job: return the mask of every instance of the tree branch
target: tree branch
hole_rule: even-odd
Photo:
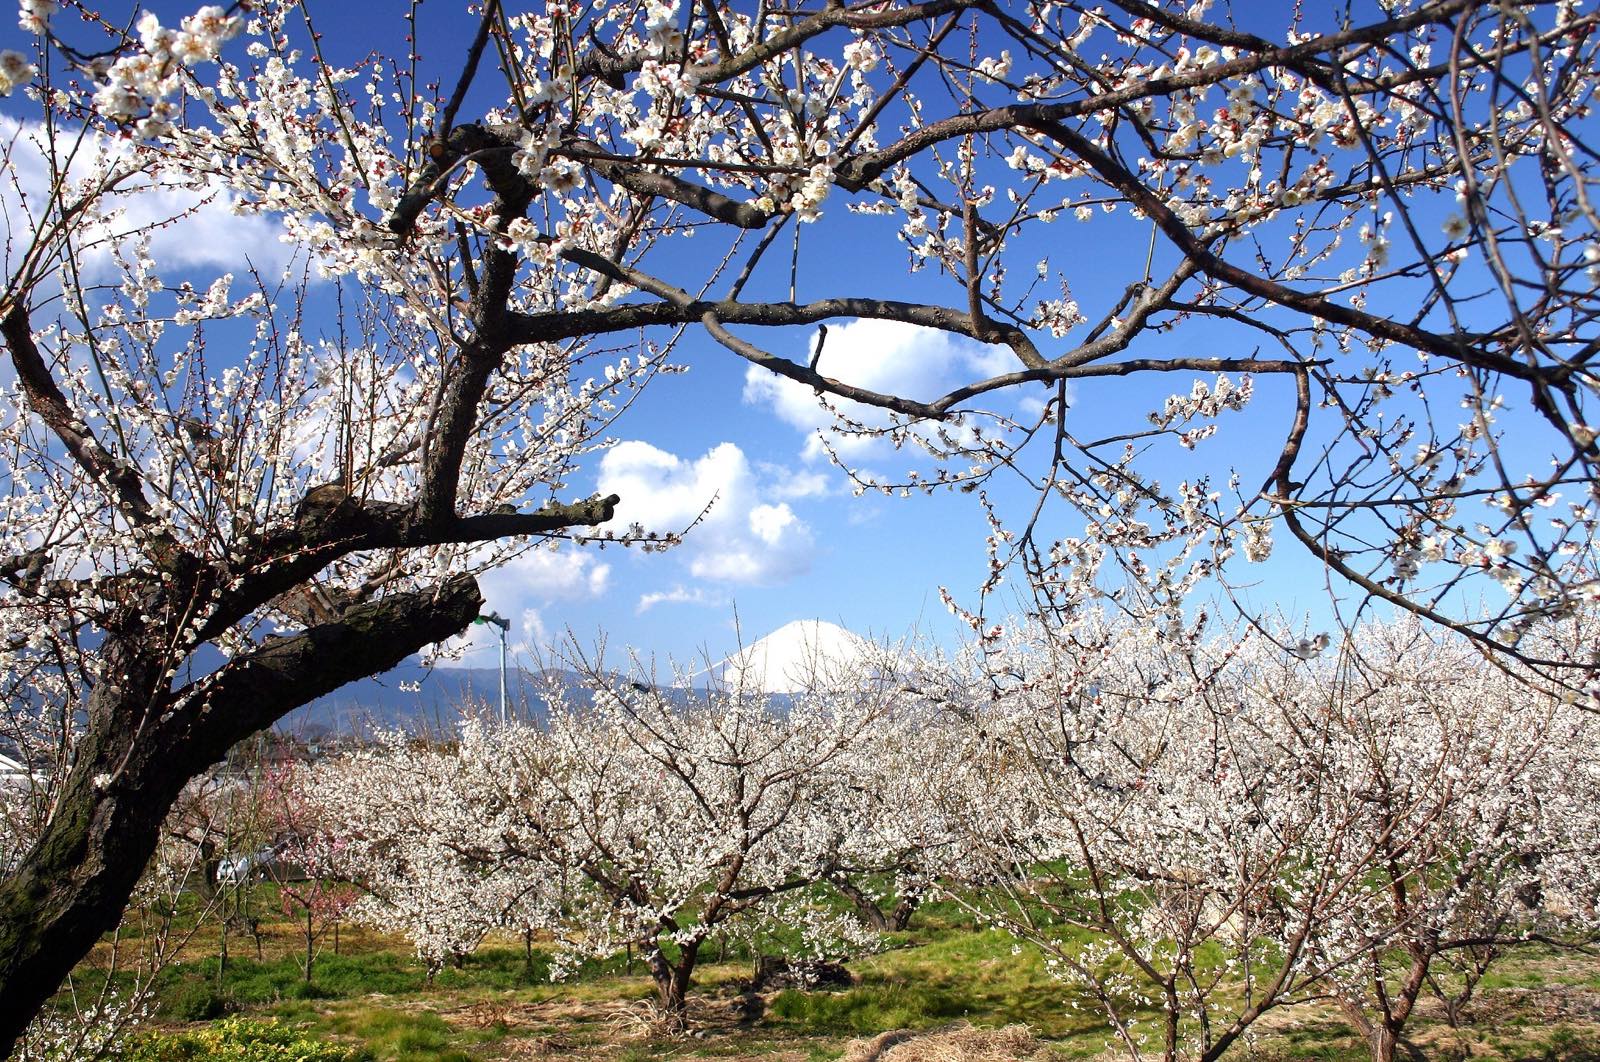
[[[1534,367],[1455,338],[1441,335],[1282,285],[1232,264],[1210,250],[1170,208],[1122,164],[1083,135],[1057,121],[1031,122],[1032,127],[1056,140],[1088,164],[1135,207],[1153,219],[1182,255],[1209,275],[1250,294],[1329,322],[1354,327],[1369,335],[1452,359],[1463,364],[1535,383],[1548,384],[1547,376]]]
[[[169,749],[180,750],[199,769],[221,757],[236,741],[274,722],[290,710],[362,677],[387,671],[421,648],[460,633],[479,613],[484,601],[472,576],[460,574],[433,588],[393,595],[348,609],[339,620],[311,628],[291,637],[269,640],[264,646],[178,691],[173,700],[178,705],[160,738]]]
[[[120,508],[132,519],[146,525],[153,519],[140,477],[131,464],[112,455],[74,413],[52,375],[33,339],[31,325],[24,308],[19,301],[0,320],[0,332],[7,343],[18,378],[33,410],[61,441],[80,467],[96,482],[110,487]]]

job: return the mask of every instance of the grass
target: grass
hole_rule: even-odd
[[[341,1015],[331,1023],[331,1031],[342,1038],[349,1038],[361,1043],[379,1062],[473,1062],[475,1056],[464,1050],[462,1034],[436,1014],[425,1011],[401,1011],[367,1008]]]
[[[720,962],[714,949],[695,975],[691,1038],[651,1038],[647,1021],[653,988],[641,965],[621,956],[587,964],[561,984],[548,981],[550,954],[535,948],[530,965],[520,940],[492,940],[458,968],[446,968],[431,979],[402,942],[365,929],[342,927],[339,951],[323,950],[305,982],[295,927],[281,918],[265,922],[260,959],[250,938],[234,938],[225,968],[217,960],[215,935],[199,935],[157,981],[156,1036],[192,1037],[219,1026],[222,1014],[275,1023],[285,1036],[330,1045],[372,1062],[456,1062],[533,1057],[640,1062],[687,1058],[820,1062],[838,1057],[849,1040],[899,1028],[928,1029],[963,1020],[982,1027],[1025,1023],[1064,1059],[1093,1059],[1115,1046],[1090,1000],[1050,977],[1040,956],[997,930],[982,930],[955,904],[930,904],[918,913],[910,932],[889,936],[882,951],[849,963],[857,983],[844,989],[769,993],[754,1016],[741,993],[753,959],[744,948],[730,947]],[[1452,1031],[1425,1009],[1410,1029],[1411,1042],[1425,1059],[1492,1059],[1522,1062],[1600,1062],[1600,999],[1591,1000],[1595,1021],[1576,1011],[1551,1018],[1547,995],[1564,992],[1565,1007],[1600,988],[1600,962],[1552,952],[1527,952],[1503,962],[1479,987],[1482,1016],[1474,1028]],[[1310,1006],[1272,1013],[1235,1057],[1361,1062],[1366,1047],[1330,1006]],[[769,938],[761,946],[776,954],[785,943]]]
[[[770,1018],[785,1023],[796,1032],[805,1035],[843,1036],[872,1035],[888,1029],[933,1027],[972,1014],[968,1001],[939,989],[916,987],[903,983],[877,984],[839,992],[803,992],[788,990],[778,993],[767,1008]]]

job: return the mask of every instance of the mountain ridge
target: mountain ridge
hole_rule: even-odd
[[[385,673],[354,681],[287,714],[274,726],[277,731],[306,739],[398,729],[418,733],[452,733],[468,717],[499,718],[500,668],[428,667],[412,659]],[[700,691],[708,684],[722,683],[783,702],[804,688],[810,676],[852,667],[882,650],[873,642],[837,624],[817,619],[800,619],[785,624],[691,676],[686,692]],[[544,694],[551,684],[569,693],[584,687],[583,677],[577,671],[555,668],[536,670],[507,667],[507,717],[539,723],[548,719],[550,706]]]

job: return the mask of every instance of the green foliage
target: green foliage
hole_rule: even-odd
[[[1594,1062],[1600,1058],[1600,1034],[1592,1030],[1563,1029],[1555,1030],[1536,1047],[1543,1052],[1537,1056],[1543,1062]]]
[[[222,1019],[211,1024],[174,1033],[149,1033],[138,1037],[117,1056],[124,1062],[297,1062],[370,1062],[372,1054],[360,1049],[318,1041],[273,1021],[235,1017]]]
[[[705,1039],[619,1040],[614,1008],[652,995],[642,964],[621,954],[585,963],[564,983],[550,984],[548,951],[535,949],[530,964],[519,939],[503,938],[439,973],[432,982],[401,941],[353,933],[344,954],[319,957],[314,984],[307,986],[293,953],[263,962],[234,957],[219,978],[216,958],[179,960],[157,979],[159,1010],[167,1021],[212,1021],[219,1008],[277,1020],[244,1024],[233,1018],[185,1031],[136,1035],[123,1062],[459,1062],[562,1050],[631,1062],[659,1062],[662,1058],[753,1058],[769,1054],[820,1062],[837,1058],[848,1040],[899,1028],[932,1029],[963,1019],[981,1027],[1025,1023],[1063,1060],[1100,1058],[1114,1042],[1091,997],[1048,976],[1041,954],[997,930],[978,928],[962,906],[946,901],[923,906],[909,932],[889,936],[884,951],[848,963],[859,982],[843,990],[781,993],[767,998],[764,1015],[734,1028],[722,1016],[751,973],[747,948],[707,946],[695,993],[709,1034]],[[1600,1062],[1600,1027],[1558,1025],[1522,1008],[1496,1011],[1492,1023],[1451,1031],[1423,1018],[1414,1034],[1418,1051],[1441,1060],[1471,1056],[1525,1062]],[[1263,1028],[1247,1054],[1264,1062],[1361,1062],[1369,1057],[1362,1039],[1330,1008],[1311,1008],[1281,1026]],[[1506,960],[1479,988],[1483,998],[1536,998],[1543,989],[1600,985],[1593,962],[1554,951],[1527,949]],[[761,952],[782,953],[781,931],[755,942]],[[1070,946],[1083,932],[1061,925],[1056,936]],[[80,991],[100,984],[84,971]]]
[[[484,947],[464,959],[461,968],[447,967],[436,974],[435,983],[442,987],[473,987],[504,990],[548,984],[550,980],[550,955],[537,948],[533,950],[531,967],[520,948]],[[599,964],[587,964],[582,970],[593,972],[599,969]]]
[[[424,969],[407,955],[391,952],[372,952],[356,955],[322,955],[317,960],[312,981],[308,984],[295,956],[261,962],[240,958],[230,959],[219,981],[215,957],[169,967],[157,984],[161,1012],[188,1021],[216,1015],[186,1015],[187,1000],[202,998],[204,985],[222,999],[240,1004],[269,1003],[287,999],[339,999],[379,992],[390,996],[426,991],[427,981]]]
[[[186,977],[165,988],[158,996],[158,1010],[163,1016],[186,1022],[202,1021],[217,1018],[236,1008],[235,1001],[218,988],[215,981],[197,977]]]

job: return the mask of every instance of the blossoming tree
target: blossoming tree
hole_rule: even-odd
[[[523,730],[508,747],[508,837],[552,879],[574,882],[554,926],[567,958],[604,957],[637,946],[651,972],[666,1019],[682,1023],[686,997],[702,949],[716,934],[751,929],[763,922],[791,923],[813,949],[870,936],[851,919],[796,900],[837,867],[842,836],[855,830],[845,792],[850,752],[896,697],[892,676],[857,669],[816,676],[778,713],[762,690],[717,683],[707,692],[657,687],[637,672],[625,682],[596,662],[588,671],[590,706],[558,698],[547,735]]]
[[[303,783],[322,830],[339,840],[342,872],[367,892],[358,915],[410,937],[432,970],[450,956],[471,951],[489,929],[548,929],[559,943],[557,971],[636,948],[654,977],[665,1019],[680,1024],[701,949],[716,936],[790,923],[818,948],[871,936],[852,918],[828,914],[805,900],[804,893],[837,871],[844,856],[864,848],[850,792],[869,732],[898,694],[889,675],[855,670],[812,682],[778,713],[764,693],[735,685],[706,691],[650,685],[638,671],[627,682],[596,662],[579,692],[552,690],[549,727],[468,725],[450,748],[428,747],[398,734],[308,772]]]
[[[1283,738],[1275,703],[1262,694],[1289,665],[1275,644],[1172,639],[1154,630],[1089,615],[1064,638],[1036,630],[1015,633],[990,655],[1004,666],[996,690],[972,706],[985,728],[969,757],[988,767],[971,771],[944,799],[971,808],[966,818],[984,825],[971,842],[989,885],[963,898],[982,915],[1043,951],[1050,971],[1073,988],[1077,1004],[1107,1020],[1130,1057],[1215,1059],[1226,1053],[1265,1012],[1304,996],[1326,970],[1309,960],[1316,930],[1352,885],[1340,868],[1308,856],[1299,842],[1323,809],[1311,798],[1320,777]]]
[[[1368,626],[1335,660],[1301,661],[1260,634],[1185,644],[1143,628],[1086,617],[1070,635],[1017,635],[990,656],[1006,663],[996,696],[973,706],[987,731],[967,758],[983,765],[943,791],[976,824],[972,847],[990,863],[989,886],[957,895],[984,915],[1044,951],[1050,969],[1111,1024],[1130,1057],[1219,1059],[1265,1012],[1288,1003],[1333,996],[1369,1044],[1376,1062],[1389,1060],[1436,963],[1472,950],[1470,975],[1479,978],[1497,953],[1524,942],[1584,943],[1595,931],[1595,855],[1600,847],[1592,765],[1593,715],[1484,666],[1465,639],[1431,637],[1415,622]]]
[[[880,435],[938,457],[897,484],[861,477],[862,488],[978,487],[1011,469],[1088,519],[1083,533],[1059,538],[1053,520],[995,512],[995,578],[1015,563],[1050,601],[1113,594],[1116,571],[1150,584],[1137,607],[1160,626],[1182,625],[1184,594],[1287,534],[1362,598],[1413,610],[1580,692],[1593,678],[1592,645],[1545,653],[1530,633],[1599,594],[1594,552],[1596,226],[1584,124],[1594,80],[1597,16],[1570,3],[1419,0],[1357,4],[1346,16],[1241,26],[1198,3],[802,3],[744,11],[701,2],[518,9],[484,0],[448,71],[400,40],[388,56],[322,36],[315,4],[208,5],[177,21],[22,0],[31,50],[0,54],[0,91],[31,102],[29,120],[5,126],[13,192],[0,323],[10,371],[0,437],[7,488],[0,531],[0,674],[79,729],[28,851],[0,886],[0,1050],[120,909],[183,782],[284,710],[463,628],[480,605],[472,574],[547,535],[583,534],[612,515],[612,498],[572,499],[567,478],[637,389],[665,370],[678,329],[695,326],[734,355],[832,403],[843,431]],[[849,317],[905,322],[993,347],[1007,363],[931,398],[872,391],[829,355],[821,328],[800,356],[758,336]],[[154,191],[273,220],[302,254],[286,274],[193,278],[149,249],[168,217],[140,213]],[[880,243],[930,279],[914,302],[847,275],[814,279],[848,211],[854,248]],[[1275,444],[1230,477],[1205,452],[1224,420],[1266,401]],[[1056,233],[1071,224],[1110,254],[1084,257]],[[1068,415],[1086,409],[1136,410],[1129,424]],[[1001,400],[1023,385],[1045,390],[1035,406]],[[1462,609],[1485,580],[1499,604]],[[1178,377],[1170,399],[1138,383]],[[338,325],[306,330],[320,303]]]
[[[1438,968],[1455,962],[1467,992],[1499,954],[1518,943],[1588,944],[1600,926],[1600,879],[1596,873],[1600,839],[1593,747],[1594,717],[1556,698],[1540,696],[1483,661],[1459,640],[1438,638],[1412,622],[1369,627],[1285,709],[1304,748],[1317,750],[1320,778],[1315,826],[1306,836],[1305,857],[1339,865],[1355,887],[1348,899],[1321,921],[1314,946],[1331,973],[1328,982],[1347,1017],[1366,1039],[1374,1062],[1390,1062],[1419,999],[1437,985]]]
[[[549,874],[549,862],[525,859],[506,844],[507,809],[501,795],[507,770],[504,735],[471,724],[452,748],[440,748],[399,732],[384,733],[366,747],[314,766],[296,779],[319,827],[341,843],[335,868],[342,879],[360,884],[363,895],[351,913],[358,919],[408,938],[431,975],[474,950],[490,930],[503,927],[521,930],[545,925],[560,896],[559,878]]]

